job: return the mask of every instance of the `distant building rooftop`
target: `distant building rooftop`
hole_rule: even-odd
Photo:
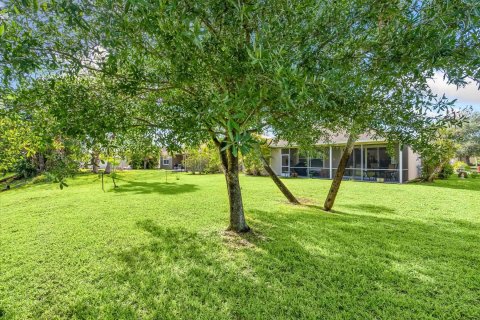
[[[319,146],[324,145],[337,145],[346,144],[348,139],[348,135],[344,134],[331,135],[330,139],[320,140],[315,144]],[[355,143],[370,143],[368,144],[379,142],[385,142],[387,139],[379,138],[374,138],[372,134],[365,133],[367,134],[361,134]],[[296,145],[284,140],[280,140],[273,143],[269,147],[276,148],[291,147],[295,147]]]

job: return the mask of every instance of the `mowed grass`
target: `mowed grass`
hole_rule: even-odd
[[[117,190],[108,179],[104,193],[97,176],[83,175],[69,181],[70,187],[59,190],[57,185],[45,184],[28,186],[0,194],[0,314],[2,319],[284,319],[300,318],[321,319],[427,319],[431,318],[480,319],[480,179],[439,181],[432,184],[408,184],[404,185],[350,182],[344,181],[333,214],[319,210],[329,186],[330,181],[299,179],[284,180],[294,193],[307,204],[300,206],[288,205],[269,178],[241,177],[247,220],[255,232],[241,236],[225,232],[228,220],[226,190],[222,175],[169,175],[165,182],[165,172],[153,171],[122,172]]]

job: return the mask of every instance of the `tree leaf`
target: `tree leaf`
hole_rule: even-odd
[[[39,7],[38,0],[33,0],[33,8],[35,12],[38,11]]]

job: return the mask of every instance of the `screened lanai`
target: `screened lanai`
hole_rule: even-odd
[[[402,152],[400,148],[394,148],[395,150],[388,150],[387,145],[377,144],[362,145],[355,146],[348,162],[344,175],[344,179],[350,179],[364,181],[389,182],[402,182],[407,180],[408,174],[406,152]],[[331,179],[335,175],[344,147],[340,146],[327,146],[318,148],[314,151],[307,152],[298,148],[281,148],[281,176],[298,177],[321,178]]]

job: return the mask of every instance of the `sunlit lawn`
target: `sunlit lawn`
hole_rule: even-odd
[[[255,233],[241,237],[224,232],[228,219],[224,178],[220,175],[196,176],[181,174],[176,177],[157,171],[122,172],[119,188],[114,190],[109,180],[103,193],[97,175],[82,175],[69,182],[70,187],[60,190],[57,185],[39,184],[0,193],[0,318],[5,319],[201,319],[259,319],[326,318],[349,319],[439,318],[480,319],[480,179],[439,181],[433,184],[410,184],[404,185],[350,182],[343,183],[334,214],[319,210],[330,181],[298,179],[284,180],[294,193],[305,202],[304,206],[288,205],[268,178],[241,177],[247,218]]]

